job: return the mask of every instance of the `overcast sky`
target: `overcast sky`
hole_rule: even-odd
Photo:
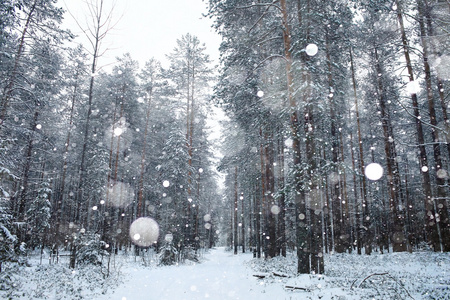
[[[211,27],[212,22],[209,18],[201,16],[207,12],[207,2],[200,0],[115,0],[116,4],[114,12],[115,20],[119,20],[113,31],[109,34],[106,42],[102,47],[110,49],[100,60],[100,65],[108,64],[115,61],[115,57],[120,56],[128,51],[134,60],[138,60],[141,68],[148,59],[153,57],[165,64],[165,55],[171,53],[176,45],[176,40],[186,33],[190,33],[197,36],[201,42],[206,44],[207,52],[216,65],[219,57],[218,49],[220,42],[220,38]],[[88,11],[84,0],[59,0],[60,5],[72,14],[66,13],[64,26],[79,36],[77,42],[83,42],[81,31],[73,20],[72,15],[76,18],[80,24],[85,25]],[[104,0],[109,6],[114,0]]]

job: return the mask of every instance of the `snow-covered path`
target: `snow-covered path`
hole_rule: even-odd
[[[105,300],[159,300],[164,299],[177,300],[184,299],[188,300],[199,299],[285,299],[285,291],[278,285],[266,286],[260,283],[251,270],[244,263],[252,258],[252,254],[244,254],[234,255],[230,252],[226,252],[223,248],[218,248],[205,255],[205,261],[199,264],[191,265],[172,266],[153,268],[140,268],[128,269],[124,271],[125,283],[101,298]]]

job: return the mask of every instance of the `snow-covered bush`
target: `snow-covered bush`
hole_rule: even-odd
[[[77,242],[77,249],[78,249],[76,257],[78,264],[83,265],[91,264],[96,265],[103,265],[103,258],[108,256],[110,254],[106,250],[106,243],[100,240],[100,236],[97,234],[86,234],[81,234]]]
[[[187,260],[194,262],[199,262],[198,256],[196,252],[192,247],[186,246],[181,251],[181,261],[184,262]]]
[[[17,254],[15,250],[17,244],[17,240],[16,236],[12,234],[10,230],[12,217],[6,205],[7,201],[7,194],[0,186],[0,273],[2,269],[2,263],[8,261],[17,261]]]
[[[172,243],[167,242],[161,247],[159,255],[159,265],[172,265],[176,263],[177,261],[178,252],[176,248],[174,247]]]
[[[49,222],[51,215],[51,204],[49,200],[52,191],[48,182],[43,182],[40,187],[37,191],[37,195],[35,199],[31,202],[30,207],[27,212],[30,221],[29,224],[31,228],[32,232],[31,242],[31,246],[43,245],[46,234],[46,231],[51,227]]]

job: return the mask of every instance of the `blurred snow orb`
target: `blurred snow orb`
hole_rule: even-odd
[[[291,148],[293,144],[293,140],[290,138],[289,138],[285,140],[284,143],[286,147]]]
[[[114,136],[118,136],[122,135],[123,131],[123,129],[119,127],[120,128],[115,128],[114,131]]]
[[[166,181],[163,181],[163,186],[165,187],[169,187],[170,183],[168,180],[164,180]]]
[[[257,96],[261,98],[262,97],[264,96],[264,92],[260,90],[260,91],[257,92]]]
[[[209,223],[207,223],[204,225],[205,229],[210,230],[211,228],[211,224]]]
[[[42,127],[42,125],[41,124],[37,124],[36,127],[36,129],[40,130]]]
[[[106,198],[107,200],[107,204],[111,206],[118,207],[127,207],[133,200],[135,195],[134,191],[130,185],[126,183],[120,182],[116,182],[111,186],[107,188]]]
[[[428,167],[427,166],[424,166],[421,168],[422,172],[426,173],[424,172],[428,172]]]
[[[380,179],[383,175],[384,171],[381,165],[377,163],[371,163],[365,167],[365,176],[370,180],[371,180],[375,181]]]
[[[165,237],[165,241],[169,243],[171,243],[173,240],[173,234],[169,233],[170,234],[166,234]]]
[[[210,214],[205,214],[203,218],[205,222],[209,222],[211,219],[211,218]]]
[[[159,236],[159,227],[156,221],[151,218],[147,217],[142,217],[137,219],[132,223],[130,227],[130,231],[129,235],[133,243],[139,246],[143,247],[147,247],[151,245],[156,242]]]
[[[446,170],[442,169],[439,169],[437,172],[437,177],[441,179],[445,179],[448,178],[448,174]]]
[[[275,205],[274,204],[271,208],[271,212],[272,214],[277,215],[279,214],[281,210],[279,206]]]
[[[406,88],[408,92],[408,93],[412,94],[416,94],[420,92],[421,89],[418,81],[411,81],[406,84]]]
[[[308,44],[305,49],[306,54],[310,56],[315,56],[318,52],[318,46],[315,44]]]

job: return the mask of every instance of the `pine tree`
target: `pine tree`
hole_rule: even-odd
[[[30,246],[36,246],[40,245],[43,249],[45,245],[48,232],[50,228],[51,206],[50,199],[52,191],[48,182],[42,182],[40,187],[37,191],[37,195],[35,199],[30,203],[30,206],[27,212],[27,216],[30,221],[28,225],[31,229],[31,234],[32,234]]]

